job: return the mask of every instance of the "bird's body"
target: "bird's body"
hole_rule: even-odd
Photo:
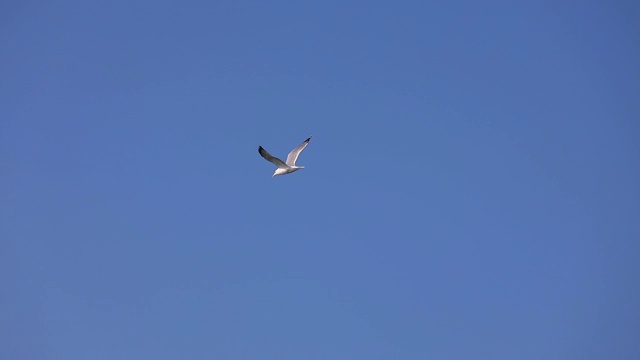
[[[303,166],[298,166],[295,164],[298,157],[300,153],[309,143],[312,137],[311,136],[304,141],[304,142],[289,153],[286,162],[284,162],[278,158],[274,157],[267,152],[261,145],[258,150],[260,155],[266,160],[275,164],[277,168],[272,176],[273,177],[292,173],[305,167]]]
[[[297,166],[295,167],[281,168],[277,168],[274,173],[273,176],[289,174],[301,169],[305,167],[303,166],[299,167]]]

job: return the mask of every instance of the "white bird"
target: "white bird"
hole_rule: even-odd
[[[290,152],[287,157],[286,163],[280,159],[272,156],[260,145],[258,149],[259,153],[263,158],[277,166],[277,168],[272,176],[273,177],[292,173],[305,167],[303,166],[296,166],[296,161],[300,153],[304,150],[311,140],[312,135],[301,144]]]

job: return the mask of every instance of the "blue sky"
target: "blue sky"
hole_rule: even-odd
[[[0,4],[0,340],[0,359],[325,359],[335,357],[355,359],[640,359],[639,254],[640,224],[640,41],[640,7],[629,1],[430,2],[130,1],[16,1]],[[310,135],[315,136],[298,161],[305,170],[272,179],[273,166],[258,156],[258,144],[280,157]]]

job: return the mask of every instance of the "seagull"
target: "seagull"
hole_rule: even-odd
[[[258,149],[259,153],[263,158],[277,166],[277,168],[272,176],[273,177],[292,173],[305,167],[303,166],[296,166],[296,161],[300,153],[304,150],[311,140],[312,135],[301,144],[290,152],[287,157],[286,163],[280,159],[272,156],[260,145]]]

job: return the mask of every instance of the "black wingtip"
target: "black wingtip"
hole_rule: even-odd
[[[263,150],[262,146],[258,146],[260,147],[258,149],[259,153]]]

